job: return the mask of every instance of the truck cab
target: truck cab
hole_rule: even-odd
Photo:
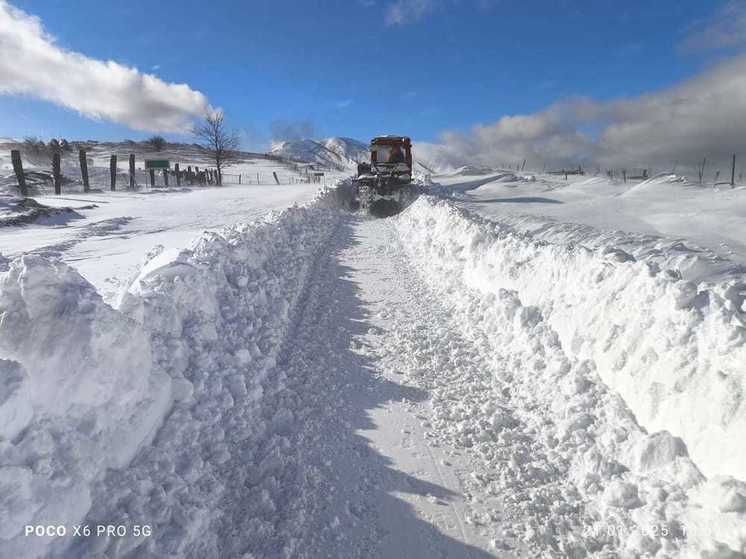
[[[358,166],[358,179],[375,188],[378,193],[383,195],[388,194],[401,187],[410,184],[412,180],[412,154],[410,137],[387,135],[373,138],[370,144],[370,164],[363,163]]]

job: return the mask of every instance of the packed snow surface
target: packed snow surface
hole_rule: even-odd
[[[712,248],[692,254],[663,233],[607,231],[592,223],[554,221],[540,214],[509,212],[503,197],[548,198],[533,191],[550,183],[542,177],[499,173],[483,177],[451,176],[450,187],[436,185],[393,219],[374,219],[348,212],[349,182],[321,192],[301,205],[259,216],[207,189],[198,199],[214,217],[182,228],[162,214],[172,241],[146,250],[140,234],[129,251],[136,268],[116,271],[116,295],[78,273],[68,250],[55,252],[23,227],[10,226],[0,271],[0,557],[584,557],[737,557],[746,552],[745,388],[744,285],[736,260]],[[40,536],[24,534],[28,525],[124,526],[125,533]],[[563,195],[567,201],[585,190],[618,188],[609,182],[582,179]],[[187,245],[183,236],[220,221],[219,212],[227,212],[228,227],[211,227]],[[657,186],[619,192],[626,198],[658,196]],[[195,194],[187,192],[162,195],[177,206]],[[666,179],[660,188],[681,188],[683,183]],[[105,252],[91,245],[87,263]],[[557,207],[550,202],[507,202]],[[108,219],[123,218],[112,205]]]

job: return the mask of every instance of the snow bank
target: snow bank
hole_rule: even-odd
[[[725,280],[737,278],[742,276],[744,268],[739,262],[725,257],[711,249],[703,247],[688,239],[609,229],[600,229],[579,223],[549,219],[543,216],[502,214],[498,219],[501,226],[513,230],[518,236],[528,236],[535,242],[543,242],[554,245],[581,246],[595,252],[602,252],[610,247],[622,251],[635,260],[646,262],[691,281],[704,285],[721,283]]]
[[[33,223],[38,223],[46,225],[63,224],[71,220],[83,218],[81,214],[69,207],[52,207],[39,203],[32,198],[22,198],[0,194],[0,227],[23,225]]]
[[[179,555],[198,539],[205,548],[216,534],[205,533],[214,515],[212,509],[232,488],[223,481],[231,478],[227,470],[246,466],[247,455],[255,451],[247,441],[257,429],[267,429],[259,414],[259,402],[263,394],[262,381],[273,372],[283,345],[289,341],[297,309],[318,254],[340,221],[340,214],[336,210],[318,207],[326,197],[322,195],[313,207],[294,207],[252,223],[233,226],[217,233],[204,233],[189,250],[154,251],[138,276],[131,283],[121,299],[121,310],[137,319],[151,336],[156,360],[174,380],[178,399],[154,444],[125,470],[114,472],[104,480],[88,519],[93,523],[113,520],[146,519],[153,527],[154,536],[145,542],[151,556]],[[87,540],[74,543],[73,551],[79,557],[106,548],[110,557],[121,557],[144,542],[130,534],[128,538],[108,541]],[[199,500],[191,486],[200,484]],[[163,498],[153,500],[154,491]]]
[[[496,177],[492,183],[502,183],[525,182],[533,182],[536,180],[534,175],[524,174],[505,173]]]
[[[468,216],[447,203],[420,198],[400,220],[413,233],[422,230],[419,242],[470,287],[492,294],[501,289],[516,290],[524,304],[537,306],[557,332],[565,350],[576,356],[594,361],[604,382],[620,393],[644,426],[651,430],[667,430],[683,438],[694,461],[707,475],[730,474],[746,480],[746,446],[742,444],[742,434],[746,428],[746,379],[742,370],[746,359],[746,329],[744,322],[746,283],[734,279],[713,285],[697,285],[611,246],[591,251],[581,246],[537,242],[504,226]]]
[[[151,499],[154,486],[169,492],[193,482],[205,470],[227,461],[225,446],[214,427],[221,416],[239,433],[251,414],[236,411],[261,397],[261,380],[274,366],[276,357],[292,324],[294,311],[317,252],[339,221],[337,211],[319,206],[334,206],[336,191],[322,193],[312,207],[294,207],[247,225],[237,225],[217,233],[203,233],[188,250],[154,250],[121,297],[118,311],[105,304],[93,286],[70,267],[29,254],[1,265],[0,282],[0,543],[4,553],[34,557],[75,544],[71,535],[58,539],[22,536],[24,524],[75,525],[84,521],[111,521],[96,507],[121,503],[121,523],[162,517],[159,501]],[[206,497],[204,503],[172,504],[173,514],[162,520],[163,534],[179,531],[181,543],[199,531],[206,517],[197,510],[211,505]],[[130,551],[143,542],[132,538],[116,542],[112,557]],[[190,447],[190,464],[180,464],[177,472],[164,466]],[[158,433],[155,445],[137,454]],[[193,501],[186,491],[178,494]]]
[[[494,168],[483,166],[469,165],[465,165],[460,167],[450,174],[456,176],[468,176],[487,175],[495,172]]]
[[[151,436],[167,410],[171,388],[168,377],[152,362],[150,340],[135,322],[105,304],[94,288],[66,264],[50,262],[38,256],[28,255],[12,261],[0,277],[0,440],[0,537],[12,549],[12,541],[27,552],[43,542],[23,537],[22,530],[25,524],[77,522],[81,520],[90,505],[90,484],[107,468],[121,467],[130,461],[141,444]]]
[[[571,464],[568,472],[585,498],[598,506],[597,523],[584,529],[595,531],[621,525],[615,534],[628,538],[630,555],[673,551],[672,540],[653,537],[644,531],[663,525],[676,532],[690,531],[693,549],[713,549],[722,541],[737,551],[746,535],[743,485],[728,477],[714,477],[704,485],[698,466],[708,475],[724,474],[746,479],[746,449],[741,441],[746,423],[743,366],[746,360],[742,307],[744,285],[733,283],[703,289],[611,247],[597,250],[539,242],[502,225],[474,218],[446,202],[422,197],[396,219],[399,234],[432,285],[444,293],[444,300],[463,316],[464,334],[491,348],[497,361],[505,364],[504,382],[511,395],[524,401],[525,419],[546,435],[548,446]],[[689,506],[700,492],[707,507]],[[611,390],[593,380],[598,375]],[[572,503],[571,495],[561,501]]]
[[[633,194],[640,193],[660,185],[667,185],[676,184],[687,185],[688,183],[687,177],[671,173],[661,173],[641,182],[628,190],[626,194],[628,195]]]

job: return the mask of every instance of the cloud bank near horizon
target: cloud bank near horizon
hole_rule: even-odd
[[[433,144],[417,144],[424,159],[436,165],[455,167],[467,164],[477,164],[491,166],[528,159],[533,165],[562,166],[595,164],[608,167],[620,166],[633,167],[692,167],[705,156],[711,161],[726,160],[746,147],[746,55],[738,55],[672,87],[639,96],[608,101],[598,101],[588,98],[576,98],[560,101],[537,113],[505,116],[493,123],[476,125],[469,132],[445,131]]]
[[[206,96],[184,84],[167,83],[154,76],[112,61],[97,60],[62,48],[55,43],[55,39],[45,31],[39,19],[0,0],[0,94],[33,96],[73,110],[90,118],[111,121],[137,130],[167,132],[184,132],[190,130],[193,119],[201,116],[211,109]]]

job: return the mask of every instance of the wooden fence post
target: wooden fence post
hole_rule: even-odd
[[[239,179],[238,184],[241,185],[242,183],[242,176],[239,172]]]
[[[193,185],[194,182],[192,172],[192,168],[193,167],[189,166],[187,168],[187,179],[190,185]]]
[[[79,149],[79,159],[81,174],[82,179],[83,183],[84,192],[89,192],[90,188],[88,171],[87,162],[87,154],[85,149]]]
[[[280,183],[280,182],[276,172],[274,171],[273,170],[273,175],[275,180],[278,186]]]
[[[150,170],[149,168],[150,184],[151,188],[155,186],[155,170],[151,168]]]
[[[117,155],[110,155],[110,190],[115,192],[116,188],[117,164]]]
[[[260,182],[260,177],[258,172],[257,174],[257,184],[261,183]]]
[[[197,166],[195,166],[195,173],[196,179],[198,184],[201,184],[199,167]]]
[[[167,188],[169,185],[169,174],[168,176],[169,170],[164,168],[163,173],[164,180],[164,184]]]
[[[129,154],[129,185],[130,189],[135,189],[135,154]]]
[[[731,183],[730,181],[731,188],[734,188],[735,184],[735,173],[736,159],[736,155],[734,152],[732,159],[732,168]]]
[[[178,163],[175,163],[175,174],[177,187],[181,186],[181,184],[180,167]]]
[[[623,173],[623,180],[626,185],[627,179],[626,168],[625,170],[624,168]]]
[[[52,154],[52,169],[54,185],[55,194],[61,194],[61,154],[57,151]]]
[[[21,155],[19,150],[11,150],[11,156],[13,169],[15,173],[21,195],[25,198],[28,194],[28,192],[22,165]]]

